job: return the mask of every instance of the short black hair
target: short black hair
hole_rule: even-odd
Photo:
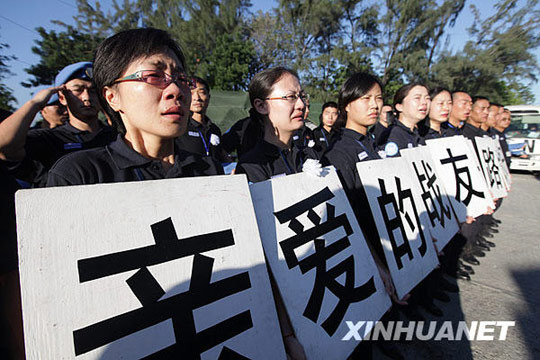
[[[436,87],[435,87],[429,91],[430,98],[433,100],[436,96],[443,92],[447,92],[451,95],[452,95],[451,91],[449,89],[442,86],[438,86]]]
[[[337,103],[333,101],[329,101],[329,102],[324,103],[322,107],[321,113],[319,117],[319,121],[323,122],[322,121],[322,115],[325,109],[331,107],[329,108],[334,108],[338,109],[338,105]]]
[[[208,82],[204,79],[197,76],[192,76],[193,82],[196,83],[202,84],[205,88],[208,93],[210,93],[210,87]]]
[[[472,96],[472,101],[473,107],[474,105],[477,101],[484,100],[489,102],[489,99],[487,97],[483,96],[474,96],[473,98]]]
[[[454,100],[454,96],[458,93],[464,93],[470,96],[470,95],[467,91],[460,89],[456,89],[451,92],[452,100]]]
[[[374,75],[366,72],[357,72],[347,79],[340,89],[338,100],[339,117],[335,124],[336,129],[340,129],[346,125],[347,118],[347,114],[345,110],[348,104],[363,96],[372,89],[375,85],[379,85],[382,92],[383,88],[381,81]]]
[[[109,116],[120,133],[125,134],[125,127],[119,114],[111,108],[103,95],[103,89],[108,86],[112,86],[117,79],[121,77],[130,64],[141,57],[147,57],[170,49],[178,58],[184,70],[186,69],[185,57],[178,43],[165,31],[152,28],[142,28],[123,31],[112,36],[103,41],[98,47],[95,54],[93,62],[93,79],[96,87],[98,98],[103,109]]]

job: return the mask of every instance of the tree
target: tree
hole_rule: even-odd
[[[540,69],[532,51],[540,45],[540,31],[537,25],[540,19],[540,10],[538,10],[538,0],[528,0],[524,6],[519,9],[517,0],[501,0],[495,4],[496,14],[482,21],[478,9],[472,4],[471,9],[475,17],[474,25],[468,30],[472,39],[466,43],[463,50],[458,54],[445,54],[438,63],[433,66],[433,82],[444,82],[453,87],[465,90],[474,95],[482,95],[488,97],[492,101],[506,104],[531,102],[533,97],[530,91],[523,83],[531,83],[537,80],[536,75]]]
[[[16,102],[11,89],[2,83],[4,79],[12,74],[8,67],[8,61],[15,59],[15,57],[11,55],[0,54],[0,108],[6,110],[10,111],[14,111],[12,104]],[[0,51],[2,51],[9,48],[9,45],[0,43]]]
[[[38,27],[36,30],[42,38],[35,41],[37,45],[32,47],[32,52],[40,56],[40,62],[24,70],[34,78],[21,84],[26,87],[33,87],[41,85],[52,85],[55,77],[61,69],[70,64],[81,61],[92,61],[95,49],[102,39],[93,35],[82,33],[71,26],[67,26],[64,32],[47,31],[42,27]]]

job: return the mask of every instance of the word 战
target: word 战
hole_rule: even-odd
[[[465,321],[459,321],[455,327],[451,321],[443,321],[437,330],[437,321],[430,321],[427,327],[423,321],[416,322],[412,321],[405,323],[401,321],[390,321],[385,324],[378,321],[359,321],[355,323],[352,321],[345,321],[350,330],[342,339],[343,341],[352,340],[377,340],[381,339],[388,340],[399,340],[404,335],[406,340],[412,340],[413,336],[417,339],[422,341],[433,340],[437,341],[444,340],[459,341],[464,337],[470,340],[488,341],[490,340],[505,340],[510,326],[515,326],[515,321],[472,321],[469,327]],[[359,333],[363,327],[363,337]],[[496,337],[498,327],[499,329],[498,335],[498,339]]]

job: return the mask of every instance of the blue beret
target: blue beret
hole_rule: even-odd
[[[93,66],[92,62],[80,62],[71,64],[62,69],[56,76],[54,85],[59,86],[67,82],[72,79],[78,79],[91,80],[92,70],[92,66]]]

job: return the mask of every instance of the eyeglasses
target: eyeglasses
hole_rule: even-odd
[[[176,75],[170,75],[160,70],[141,70],[129,75],[115,81],[114,83],[129,81],[141,81],[159,88],[164,89],[174,82],[180,87],[185,87],[191,89],[193,89],[195,86],[193,79],[184,73],[174,74]]]
[[[286,100],[290,102],[290,103],[294,103],[300,98],[306,105],[309,100],[309,96],[308,94],[304,92],[299,92],[301,93],[291,94],[279,97],[269,97],[264,99],[267,100]]]

